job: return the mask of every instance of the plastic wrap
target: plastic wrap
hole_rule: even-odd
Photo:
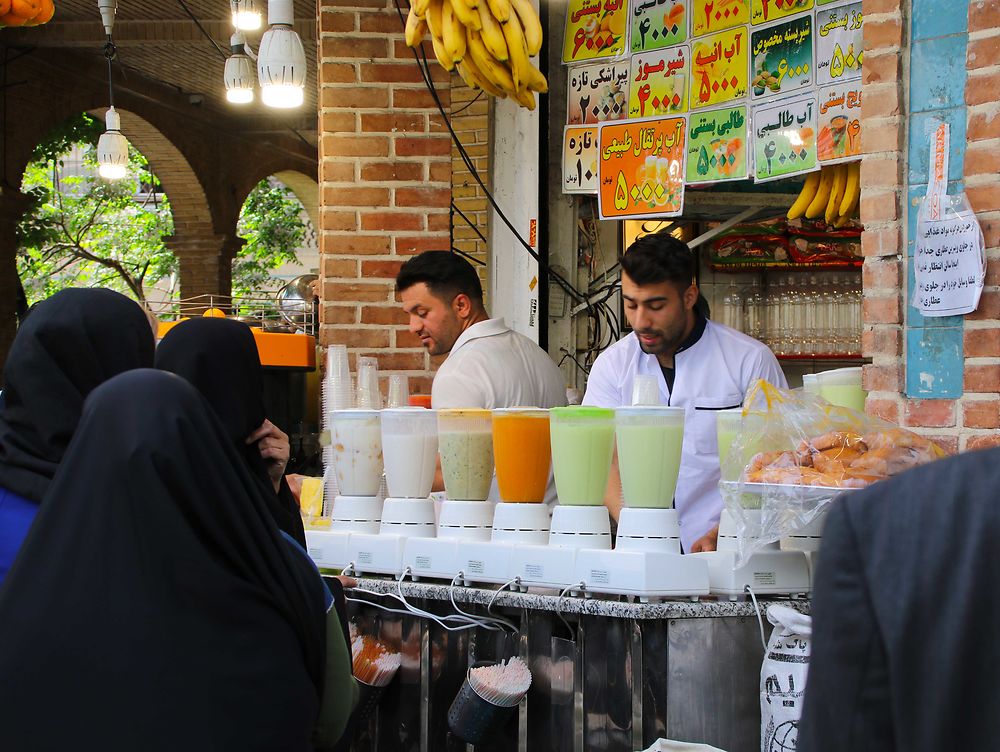
[[[817,395],[799,390],[784,390],[760,380],[747,395],[744,405],[742,426],[722,466],[722,497],[735,522],[740,541],[740,562],[763,546],[794,534],[819,518],[839,494],[860,488],[943,456],[947,453],[927,438],[887,422],[847,408],[832,405]],[[759,510],[761,514],[748,515],[745,510]]]

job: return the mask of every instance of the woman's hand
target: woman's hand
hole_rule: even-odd
[[[288,436],[266,418],[261,426],[252,433],[246,440],[246,445],[257,443],[261,456],[265,462],[276,493],[280,488],[281,481],[290,456],[290,446]]]

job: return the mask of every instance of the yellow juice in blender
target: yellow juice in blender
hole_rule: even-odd
[[[684,431],[685,408],[648,406],[619,408],[615,412],[615,427],[618,451],[618,463],[623,491],[624,504],[631,508],[654,508],[667,509],[671,507],[679,471]]]
[[[560,505],[577,506],[598,506],[603,505],[609,471],[614,448],[614,430],[615,411],[610,409],[584,406],[554,407],[550,412],[553,470]]]
[[[499,493],[502,502],[543,502],[551,466],[550,429],[549,414],[547,410],[535,408],[508,408],[493,410],[493,447]]]

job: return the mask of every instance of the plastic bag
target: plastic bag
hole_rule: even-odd
[[[761,670],[760,696],[761,710],[761,752],[783,752],[797,749],[798,727],[806,685],[811,645],[811,617],[784,606],[772,606],[767,609],[767,619],[775,626],[766,647]]]
[[[741,429],[722,465],[721,495],[734,520],[739,538],[739,565],[765,545],[794,534],[824,514],[830,502],[845,490],[857,489],[946,455],[942,449],[925,437],[857,411],[832,405],[817,395],[799,390],[782,390],[765,381],[757,381],[745,399]]]

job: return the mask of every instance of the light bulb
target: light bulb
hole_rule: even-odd
[[[304,94],[303,87],[289,84],[271,84],[262,87],[261,93],[263,103],[269,107],[285,109],[297,107],[302,105],[304,100]]]
[[[245,31],[251,31],[259,29],[262,23],[261,13],[256,8],[252,0],[233,0],[232,5],[232,22],[235,29]]]
[[[232,48],[234,54],[225,61],[224,79],[227,92],[226,96],[229,103],[242,104],[253,102],[254,97],[254,73],[252,61],[245,53],[241,34],[234,34]]]
[[[120,130],[120,118],[114,107],[110,107],[106,115],[106,132],[100,136],[97,147],[97,151],[99,167],[99,176],[109,180],[115,180],[123,178],[127,174],[128,154],[128,141]]]
[[[293,20],[291,0],[269,0],[269,26],[261,39],[257,63],[258,76],[262,91],[262,99],[265,105],[277,108],[290,108],[300,106],[304,100],[303,88],[306,70],[306,60],[301,38],[291,27]]]

